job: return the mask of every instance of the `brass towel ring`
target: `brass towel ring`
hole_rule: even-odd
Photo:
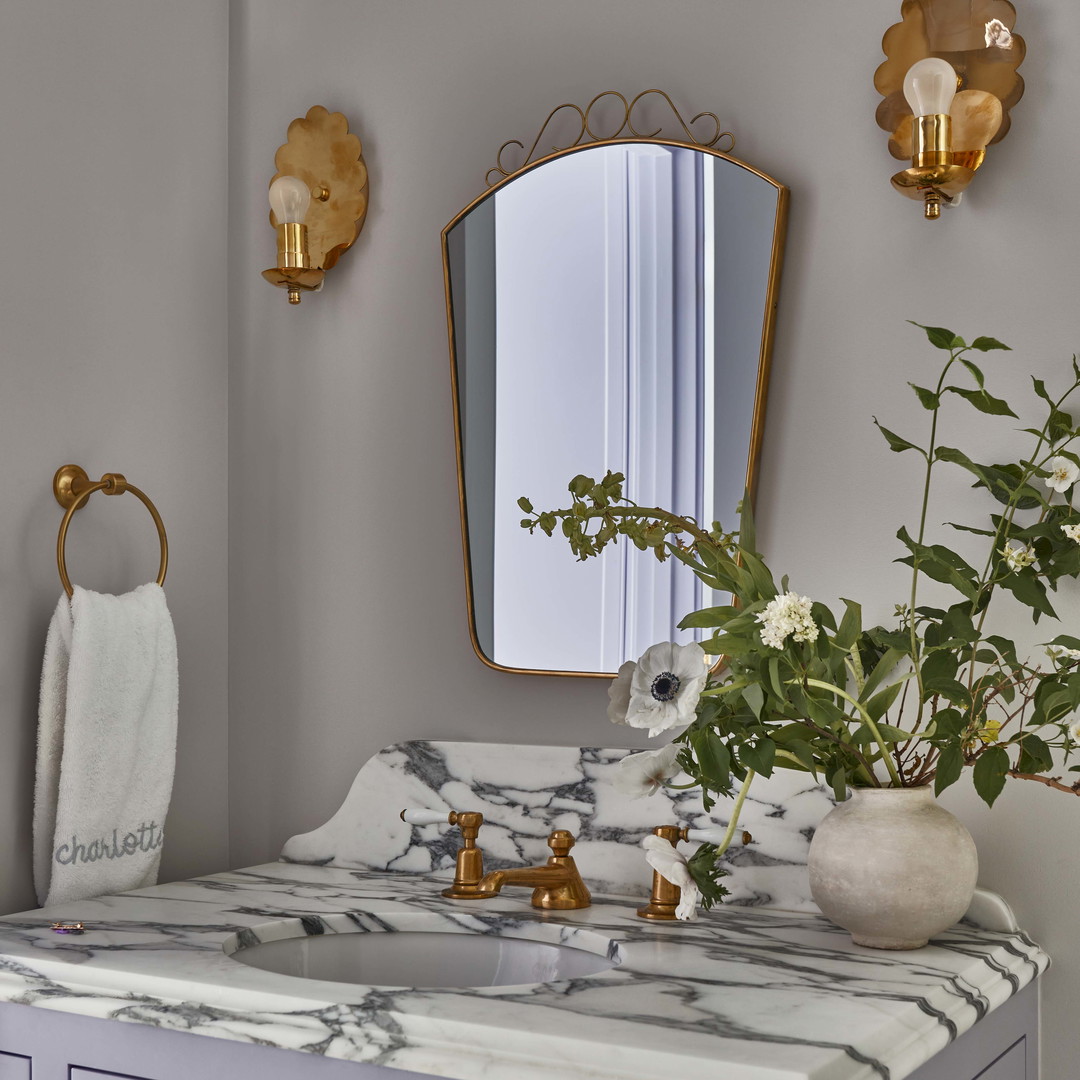
[[[100,490],[109,495],[117,495],[126,492],[132,493],[146,506],[154,521],[160,539],[161,557],[157,585],[164,585],[168,563],[168,546],[166,533],[161,517],[151,500],[140,490],[127,482],[124,476],[118,473],[105,473],[99,482],[91,482],[86,472],[80,466],[69,464],[58,469],[54,477],[53,490],[58,503],[67,510],[60,525],[57,543],[57,564],[61,581],[68,596],[73,596],[73,587],[68,576],[65,558],[65,545],[68,528],[75,511],[82,507],[93,493]]]

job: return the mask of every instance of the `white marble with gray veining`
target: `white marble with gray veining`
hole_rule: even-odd
[[[646,895],[651,877],[639,845],[642,837],[656,825],[727,826],[732,799],[719,799],[710,816],[703,812],[700,790],[663,790],[650,797],[633,799],[619,793],[610,782],[627,750],[499,744],[412,741],[385,748],[361,768],[342,806],[325,825],[289,840],[281,853],[285,860],[312,864],[452,875],[459,834],[449,826],[409,826],[397,819],[397,811],[406,807],[483,812],[485,820],[479,839],[487,869],[543,862],[549,854],[545,841],[552,828],[570,829],[578,842],[573,854],[597,890],[629,895]],[[834,805],[830,791],[803,773],[778,770],[769,778],[756,778],[740,818],[738,838],[726,861],[731,903],[817,912],[809,892],[806,861],[813,830]],[[698,845],[684,844],[679,848],[689,855]],[[741,842],[744,829],[752,837],[748,845]]]
[[[530,908],[526,888],[483,903],[444,900],[432,876],[278,863],[0,918],[0,1000],[262,1044],[465,1080],[716,1080],[899,1080],[1038,975],[1049,961],[1025,934],[958,926],[915,953],[884,953],[859,948],[820,915],[729,906],[687,924],[650,925],[634,917],[635,900],[595,895],[592,908],[550,916]],[[371,987],[309,980],[264,972],[230,960],[227,951],[302,928],[308,933],[409,930],[418,918],[452,932],[527,936],[604,950],[621,962],[609,971],[560,983],[444,990]],[[88,930],[82,937],[56,936],[48,924],[60,919],[82,919]]]

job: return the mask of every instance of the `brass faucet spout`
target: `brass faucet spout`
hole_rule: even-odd
[[[474,885],[465,886],[454,897],[460,899],[486,899],[499,895],[505,886],[524,886],[533,888],[532,903],[534,907],[551,910],[577,909],[590,906],[591,897],[569,852],[574,843],[573,835],[564,830],[554,830],[547,841],[553,853],[546,864],[539,866],[502,869],[488,872]]]
[[[546,864],[541,866],[516,868],[492,871],[486,874],[476,885],[476,892],[485,895],[498,895],[504,886],[512,885],[550,888],[559,885],[569,884],[573,876],[566,868]]]

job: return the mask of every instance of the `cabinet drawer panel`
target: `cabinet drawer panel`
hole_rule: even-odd
[[[1028,1080],[1026,1065],[1026,1038],[1022,1038],[985,1070],[977,1075],[976,1080]]]
[[[0,1052],[0,1080],[31,1080],[31,1059],[24,1056]]]
[[[153,1080],[147,1077],[88,1069],[83,1067],[71,1066],[69,1072],[69,1080]],[[1,1074],[0,1080],[4,1080]]]

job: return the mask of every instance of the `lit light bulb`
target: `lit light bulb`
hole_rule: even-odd
[[[297,177],[289,176],[281,176],[272,183],[269,190],[269,202],[279,225],[290,223],[302,223],[307,215],[311,199],[311,193],[307,185]]]
[[[957,87],[956,73],[950,64],[939,58],[927,58],[917,62],[908,70],[903,83],[903,93],[915,117],[938,115],[948,115]]]

